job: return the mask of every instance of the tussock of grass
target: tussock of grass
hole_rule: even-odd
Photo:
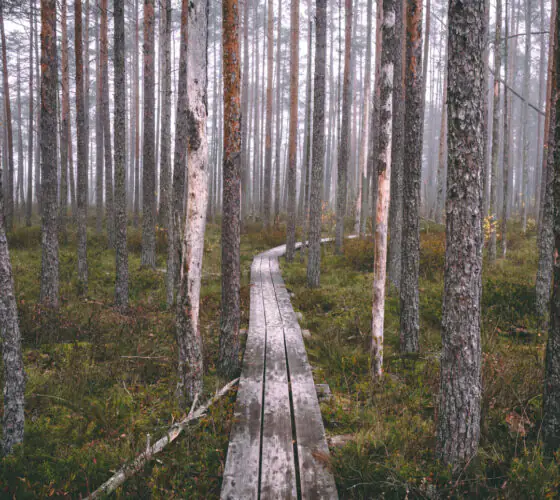
[[[479,456],[458,477],[437,463],[435,455],[435,424],[439,386],[439,358],[445,236],[444,227],[423,222],[421,233],[420,296],[422,353],[416,357],[402,357],[399,352],[399,298],[395,290],[388,288],[385,318],[385,376],[382,384],[372,392],[368,376],[373,246],[367,241],[346,241],[343,256],[334,255],[332,246],[323,247],[321,289],[309,290],[306,286],[306,267],[298,262],[282,264],[285,281],[294,295],[292,302],[303,314],[302,327],[310,330],[313,336],[306,343],[317,383],[327,382],[334,393],[334,402],[322,406],[327,433],[331,435],[352,434],[353,438],[348,444],[333,450],[333,466],[342,498],[555,498],[560,488],[560,472],[557,460],[543,457],[538,440],[542,409],[542,387],[545,335],[539,331],[534,304],[534,286],[537,258],[534,226],[525,237],[516,223],[511,229],[508,258],[490,266],[485,261],[482,305],[483,382],[484,386],[482,438]]]

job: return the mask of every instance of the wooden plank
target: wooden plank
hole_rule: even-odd
[[[281,276],[277,259],[273,257],[270,261],[271,272],[279,309],[282,317],[291,388],[297,447],[301,497],[303,500],[320,499],[334,499],[338,498],[334,477],[327,467],[329,460],[329,451],[326,439],[321,412],[316,393],[311,367],[308,360],[300,328],[283,280]]]
[[[276,297],[269,266],[270,258],[264,257],[262,268],[263,298],[266,322],[266,332],[265,390],[264,399],[263,430],[261,465],[261,499],[297,499],[297,494],[294,450],[292,438],[291,410],[290,405],[288,375],[282,321]]]
[[[263,259],[258,256],[253,261],[251,268],[250,313],[248,336],[243,361],[243,365],[235,407],[234,416],[223,479],[221,495],[221,500],[257,499],[260,473],[260,457],[264,369],[266,334],[262,289],[262,277],[261,268]],[[265,269],[269,273],[268,261]]]

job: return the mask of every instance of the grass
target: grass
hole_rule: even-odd
[[[423,222],[421,233],[420,293],[421,353],[416,357],[402,357],[399,352],[399,298],[394,288],[388,291],[385,321],[385,374],[381,385],[372,391],[368,371],[371,324],[371,304],[373,245],[370,241],[346,241],[343,256],[334,255],[332,246],[323,247],[321,289],[311,290],[306,287],[306,269],[299,261],[282,264],[285,281],[294,295],[293,304],[303,315],[302,327],[311,330],[311,339],[306,342],[317,383],[329,383],[335,401],[321,406],[328,435],[348,435],[346,444],[333,449],[333,466],[341,498],[556,498],[560,485],[560,471],[557,457],[544,457],[539,442],[542,400],[545,335],[539,331],[535,308],[534,282],[537,264],[536,239],[534,225],[525,237],[517,225],[510,230],[508,259],[484,267],[482,309],[483,380],[484,387],[481,452],[458,477],[437,462],[435,454],[435,424],[439,386],[439,361],[445,232],[443,227]]]
[[[77,296],[76,232],[71,227],[66,238],[60,238],[60,283],[61,305],[58,311],[44,310],[38,304],[41,254],[40,227],[16,228],[9,238],[24,349],[24,361],[27,379],[25,443],[0,462],[0,497],[24,499],[54,496],[76,498],[96,489],[117,469],[145,448],[148,432],[152,443],[183,415],[174,398],[176,382],[176,354],[173,312],[166,308],[164,277],[166,246],[166,232],[157,230],[157,270],[142,269],[140,265],[141,231],[129,226],[130,313],[122,316],[113,306],[115,267],[114,251],[108,249],[105,236],[98,236],[91,228],[88,233],[89,294],[85,299]],[[235,396],[233,391],[201,420],[118,491],[115,497],[154,498],[216,498],[219,493]],[[209,224],[206,235],[201,298],[200,323],[204,341],[205,378],[206,396],[227,382],[217,377],[214,363],[217,359],[219,328],[221,246],[219,224]],[[249,308],[249,272],[253,254],[285,241],[283,230],[266,234],[258,223],[245,227],[241,248],[242,286],[241,290],[242,326],[247,325]]]

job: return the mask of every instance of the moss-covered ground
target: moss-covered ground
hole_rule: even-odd
[[[509,256],[491,266],[484,262],[482,316],[483,378],[484,383],[481,452],[460,474],[454,476],[437,462],[435,452],[435,424],[439,386],[439,363],[445,236],[444,227],[423,223],[421,229],[420,297],[421,353],[416,357],[402,357],[399,352],[399,296],[394,288],[388,292],[385,321],[384,379],[372,390],[368,372],[371,319],[373,245],[370,241],[346,240],[343,257],[335,255],[332,246],[323,247],[321,287],[315,291],[306,288],[306,269],[299,261],[282,264],[284,279],[292,292],[294,308],[303,313],[302,328],[310,329],[311,337],[306,343],[317,383],[328,382],[335,398],[322,406],[327,433],[342,445],[333,446],[333,466],[341,498],[377,498],[556,498],[560,485],[560,469],[556,458],[544,457],[538,444],[541,420],[544,355],[546,333],[539,331],[535,308],[534,284],[537,264],[536,233],[533,225],[525,237],[517,225],[511,228]]]

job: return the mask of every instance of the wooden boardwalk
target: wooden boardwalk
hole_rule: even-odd
[[[248,334],[223,480],[221,499],[229,499],[338,499],[337,492],[333,476],[327,467],[329,452],[312,373],[307,357],[301,331],[280,272],[278,258],[285,253],[285,244],[256,256],[251,267],[250,319]]]

